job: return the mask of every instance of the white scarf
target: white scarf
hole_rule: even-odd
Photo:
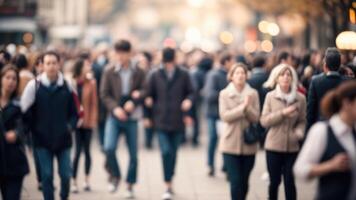
[[[282,99],[283,100],[287,102],[287,104],[290,104],[294,102],[296,98],[297,94],[297,91],[292,89],[291,87],[291,91],[288,93],[284,93],[281,89],[279,85],[277,84],[276,88],[277,96],[277,97]]]

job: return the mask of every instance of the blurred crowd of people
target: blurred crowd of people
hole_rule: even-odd
[[[53,159],[57,158],[60,180],[60,199],[68,200],[70,192],[91,191],[90,173],[92,164],[91,141],[97,135],[101,149],[106,157],[105,168],[108,174],[109,192],[116,192],[123,178],[116,153],[121,135],[125,138],[129,156],[128,170],[126,176],[126,199],[135,198],[134,187],[137,181],[139,123],[144,125],[144,145],[147,150],[154,148],[154,138],[157,137],[162,159],[165,188],[162,199],[174,199],[173,182],[179,148],[183,143],[198,147],[201,143],[201,135],[206,134],[208,139],[206,155],[202,155],[202,162],[207,161],[207,176],[214,177],[216,172],[215,157],[217,149],[223,154],[223,169],[230,185],[231,200],[246,199],[249,183],[249,176],[254,166],[256,153],[260,149],[265,150],[269,183],[268,199],[278,199],[278,189],[283,179],[286,200],[297,199],[295,176],[305,179],[319,177],[317,199],[356,199],[356,57],[354,52],[341,52],[335,48],[297,52],[290,50],[282,50],[269,53],[262,52],[246,53],[223,50],[213,53],[207,53],[197,49],[187,53],[168,47],[158,50],[137,51],[128,40],[119,40],[112,47],[100,45],[93,49],[77,49],[55,48],[9,52],[5,49],[0,51],[0,103],[1,107],[0,124],[0,187],[3,200],[20,200],[22,183],[29,170],[25,149],[27,143],[35,163],[38,186],[45,200],[55,200],[53,180]],[[83,151],[85,158],[85,184],[80,188],[77,180],[79,159]]]

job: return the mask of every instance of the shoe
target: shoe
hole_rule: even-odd
[[[109,186],[108,189],[110,193],[113,193],[117,191],[119,183],[119,179],[115,178],[112,178],[110,184],[109,182]]]
[[[76,193],[75,194],[79,193],[79,191],[77,185],[73,184],[72,189],[72,193]]]
[[[162,200],[172,200],[173,196],[173,195],[172,191],[168,190],[162,195]]]
[[[42,183],[38,183],[38,185],[37,189],[40,191],[42,191]]]
[[[84,191],[88,192],[92,190],[91,189],[90,185],[86,182],[84,184],[84,189],[83,187]]]
[[[115,193],[117,191],[118,187],[118,185],[113,183],[110,183],[108,187],[108,191],[111,193]]]
[[[134,199],[135,198],[134,193],[132,189],[128,189],[126,192],[124,197],[126,198],[124,199]]]
[[[215,175],[215,170],[212,168],[210,168],[208,174],[209,177],[214,177]]]

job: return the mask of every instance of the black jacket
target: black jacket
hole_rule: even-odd
[[[0,115],[1,121],[0,146],[0,162],[1,160],[0,169],[0,177],[21,177],[25,175],[29,172],[29,168],[25,152],[24,146],[22,142],[23,130],[22,116],[21,109],[18,103],[14,101],[10,101],[9,104],[2,109]],[[8,143],[5,139],[6,131],[14,130],[17,134],[17,141],[13,144]]]
[[[181,109],[181,104],[185,99],[189,98],[194,103],[194,91],[189,74],[187,71],[177,66],[171,80],[169,80],[164,69],[160,68],[153,71],[148,77],[146,92],[146,96],[152,97],[154,101],[153,110],[153,119],[154,125],[157,130],[166,131],[183,131],[184,127],[183,118],[185,114]]]
[[[307,113],[307,117],[306,132],[310,129],[312,125],[318,121],[322,120],[321,114],[320,111],[320,104],[322,99],[327,92],[335,88],[346,79],[337,73],[334,72],[334,73],[327,75],[323,73],[313,76],[312,80],[311,80],[308,92]]]
[[[45,148],[54,152],[63,150],[70,147],[72,143],[71,130],[76,127],[78,117],[78,113],[75,102],[73,92],[69,88],[65,81],[63,85],[53,88],[47,87],[39,82],[39,85],[35,95],[35,101],[30,110],[31,115],[31,119],[27,119],[31,125],[31,130],[33,137],[34,146]]]
[[[207,114],[206,112],[207,117],[218,118],[219,118],[219,113],[218,108],[219,103],[218,103],[220,91],[226,87],[228,83],[227,78],[227,74],[226,70],[223,70],[222,67],[219,69],[212,69],[212,70],[208,72],[203,90],[203,94],[204,100],[207,104]]]
[[[264,88],[263,85],[267,80],[269,77],[269,75],[267,71],[262,68],[254,68],[252,71],[250,78],[247,81],[250,86],[255,89],[256,89],[259,95],[260,108],[262,112],[262,110],[264,103],[265,97],[268,92],[268,89]]]

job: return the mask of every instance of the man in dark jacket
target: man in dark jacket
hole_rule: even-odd
[[[306,131],[308,131],[314,123],[323,119],[320,113],[320,108],[319,106],[323,97],[326,93],[332,89],[337,87],[339,84],[345,80],[338,72],[341,62],[341,56],[339,52],[336,48],[329,48],[325,51],[324,63],[323,67],[324,73],[319,74],[314,76],[311,81],[308,93],[307,114],[307,120]]]
[[[194,96],[194,92],[189,73],[175,64],[175,50],[170,48],[166,48],[163,50],[162,57],[163,63],[161,67],[155,70],[149,75],[147,83],[145,105],[153,108],[153,118],[154,126],[158,134],[159,143],[162,157],[164,173],[164,180],[168,189],[162,196],[163,199],[172,199],[172,180],[176,163],[177,151],[183,135],[185,126],[184,127],[183,119],[187,113],[191,109]]]
[[[116,59],[114,65],[106,67],[101,80],[100,91],[100,95],[108,113],[105,129],[104,147],[107,158],[107,166],[112,178],[109,187],[109,192],[116,192],[121,176],[119,165],[116,156],[116,151],[119,137],[122,132],[125,136],[130,158],[128,169],[128,173],[126,181],[128,185],[126,196],[128,198],[134,198],[133,185],[136,183],[137,175],[137,122],[140,116],[139,115],[138,105],[140,104],[140,92],[143,88],[144,80],[145,79],[144,72],[131,61],[131,45],[129,41],[125,40],[119,40],[115,45],[115,49]]]
[[[215,158],[215,153],[218,139],[217,130],[217,122],[219,119],[218,102],[219,96],[219,92],[226,87],[228,83],[227,78],[227,73],[230,68],[234,63],[234,60],[232,55],[228,53],[222,53],[220,56],[220,66],[218,69],[214,69],[208,72],[203,90],[203,96],[204,100],[207,104],[207,113],[208,133],[209,137],[208,152],[208,163],[209,171],[208,176],[214,176],[215,172],[215,168],[214,164]]]
[[[208,72],[212,67],[213,65],[213,61],[210,57],[206,56],[201,59],[201,60],[198,64],[197,69],[191,72],[192,82],[194,86],[195,90],[195,101],[193,105],[192,112],[192,114],[194,122],[194,126],[192,142],[194,147],[195,147],[200,144],[199,143],[200,123],[199,118],[200,118],[202,99],[201,93],[205,83],[206,76]]]
[[[45,200],[54,200],[53,174],[53,158],[57,156],[59,173],[61,180],[61,188],[60,195],[62,200],[67,200],[69,195],[71,172],[70,150],[71,144],[71,132],[77,125],[78,114],[75,102],[75,95],[72,90],[66,82],[60,72],[60,58],[58,54],[50,51],[43,54],[43,62],[44,72],[37,78],[29,82],[24,91],[21,101],[21,107],[22,111],[31,117],[28,121],[31,127],[35,149],[39,158],[41,173],[41,177],[43,185],[43,195]]]
[[[263,87],[264,82],[266,82],[269,76],[269,74],[265,68],[266,59],[264,54],[260,53],[259,53],[257,54],[256,54],[253,60],[253,68],[251,74],[251,75],[247,81],[249,85],[253,88],[257,90],[259,96],[260,108],[262,112],[262,110],[264,103],[265,97],[267,93],[267,89]],[[258,127],[260,135],[260,145],[263,146],[265,137],[265,129],[259,124],[258,123]]]

